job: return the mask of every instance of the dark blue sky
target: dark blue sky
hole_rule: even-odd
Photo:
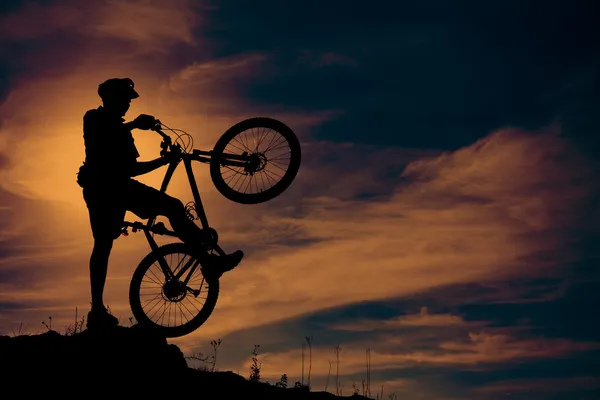
[[[380,144],[454,149],[472,142],[494,129],[507,125],[515,125],[535,129],[557,120],[565,123],[570,135],[587,135],[592,124],[598,126],[597,114],[599,86],[597,71],[599,61],[600,37],[594,28],[598,5],[592,1],[550,1],[430,1],[414,2],[272,1],[243,6],[234,1],[219,2],[219,9],[209,23],[208,33],[215,44],[215,55],[223,56],[245,51],[276,51],[273,67],[277,72],[252,81],[244,91],[249,100],[281,104],[287,107],[307,109],[340,108],[346,112],[343,116],[322,126],[317,135],[342,141],[360,141]],[[326,68],[298,68],[298,52],[307,51],[308,63],[311,55],[333,52],[349,60]]]

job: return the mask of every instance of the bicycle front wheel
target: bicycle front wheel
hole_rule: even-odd
[[[297,175],[301,161],[301,149],[299,141],[293,130],[280,121],[265,117],[257,117],[244,120],[229,128],[216,143],[211,155],[210,170],[211,177],[216,188],[223,196],[234,202],[245,204],[257,204],[273,199],[289,187]]]
[[[140,263],[133,275],[129,292],[129,299],[132,312],[138,323],[152,329],[157,330],[166,337],[177,337],[186,335],[194,331],[206,321],[214,309],[218,298],[219,290],[219,283],[218,279],[207,281],[202,274],[199,262],[190,253],[188,246],[183,243],[171,243],[162,246],[148,254]],[[175,278],[185,265],[189,267],[180,277]],[[166,276],[160,262],[172,272]]]

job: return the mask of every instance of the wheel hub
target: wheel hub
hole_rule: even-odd
[[[169,301],[174,302],[182,301],[186,294],[186,290],[184,285],[178,280],[171,280],[164,283],[162,289],[162,293],[164,298]]]
[[[263,170],[266,166],[267,160],[266,156],[262,153],[254,153],[248,156],[249,160],[245,168],[245,172],[252,175],[256,172]]]

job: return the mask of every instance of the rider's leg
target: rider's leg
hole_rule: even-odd
[[[238,250],[223,257],[211,257],[209,253],[205,250],[205,244],[210,242],[211,238],[198,226],[191,220],[187,217],[183,203],[179,200],[165,194],[163,199],[157,202],[160,206],[157,208],[158,214],[166,216],[169,220],[173,229],[180,237],[184,242],[189,243],[200,251],[195,253],[205,265],[209,264],[215,266],[220,271],[219,274],[232,269],[236,267],[243,257],[243,252]],[[212,264],[216,261],[217,265]]]
[[[107,275],[107,270],[109,258],[113,244],[113,239],[109,237],[100,237],[95,239],[93,249],[90,258],[89,266],[90,272],[91,295],[92,305],[92,311],[104,311],[103,293]]]
[[[203,261],[211,262],[215,261],[204,248],[206,243],[209,243],[211,239],[201,228],[188,218],[185,207],[181,201],[154,188],[150,187],[132,179],[128,185],[127,196],[127,209],[133,212],[141,218],[148,218],[155,215],[162,215],[167,217],[174,231],[180,238],[184,242],[190,244],[193,248],[201,250],[195,255]],[[217,257],[219,263],[223,263],[225,270],[235,267],[241,260],[244,254],[239,250],[222,257]]]
[[[167,217],[173,229],[180,237],[184,242],[193,244],[200,247],[211,240],[209,236],[197,225],[193,221],[189,219],[185,211],[185,207],[181,201],[175,198],[169,196],[158,202],[159,207],[156,209],[159,211],[159,215],[163,215]]]
[[[110,315],[104,305],[103,294],[107,275],[108,263],[114,240],[119,234],[125,212],[124,207],[117,202],[115,197],[98,188],[84,190],[84,196],[89,212],[91,228],[94,239],[94,243],[89,262],[90,280],[92,306],[88,316],[87,324],[88,328],[96,326],[115,325],[119,322],[116,317]]]

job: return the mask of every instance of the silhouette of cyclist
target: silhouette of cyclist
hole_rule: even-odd
[[[94,242],[89,264],[92,303],[87,322],[88,328],[118,324],[118,320],[108,312],[103,301],[103,293],[106,280],[108,263],[113,243],[121,234],[126,211],[130,211],[144,219],[159,215],[167,217],[175,233],[186,243],[198,250],[196,255],[204,267],[219,275],[236,267],[243,257],[243,252],[239,250],[224,256],[209,254],[204,245],[208,236],[187,216],[183,202],[131,178],[148,173],[169,163],[171,159],[167,156],[144,162],[137,161],[138,155],[131,129],[150,130],[156,125],[156,119],[150,115],[142,114],[128,123],[122,118],[129,109],[131,100],[139,97],[130,78],[114,78],[101,83],[97,89],[103,105],[87,111],[83,119],[83,132],[85,147],[85,160],[77,175],[77,182],[83,189],[83,197],[87,205]]]

